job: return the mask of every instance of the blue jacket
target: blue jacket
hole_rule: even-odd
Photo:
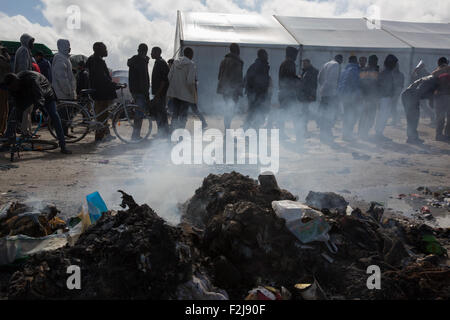
[[[355,94],[359,93],[360,89],[360,80],[359,71],[360,73],[359,67],[357,63],[349,63],[341,74],[338,86],[338,92],[341,94],[350,94],[355,93]]]
[[[51,65],[49,61],[44,58],[38,63],[39,69],[40,67],[41,73],[45,76],[46,76],[50,83],[52,82],[52,74]]]

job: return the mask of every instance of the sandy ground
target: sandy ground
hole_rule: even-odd
[[[254,165],[187,165],[177,166],[172,163],[170,156],[173,144],[154,139],[139,145],[126,145],[118,140],[100,144],[95,143],[91,133],[83,141],[69,146],[74,155],[67,156],[60,154],[58,150],[43,153],[35,152],[22,153],[22,158],[13,163],[17,168],[0,171],[0,207],[14,200],[54,202],[65,217],[76,215],[82,205],[86,205],[85,195],[99,190],[109,208],[117,209],[121,197],[116,191],[120,189],[132,194],[139,203],[146,202],[168,221],[175,223],[180,219],[177,204],[185,201],[192,196],[208,173],[221,173],[235,170],[257,179],[260,170]],[[334,133],[338,137],[333,145],[320,144],[315,122],[310,122],[309,129],[312,133],[303,150],[296,146],[294,137],[287,127],[292,140],[280,142],[280,167],[277,177],[280,187],[287,189],[303,200],[309,191],[333,191],[342,194],[354,206],[363,206],[370,201],[383,202],[390,211],[398,211],[410,216],[422,204],[407,200],[397,200],[396,195],[415,193],[418,186],[426,186],[437,192],[450,186],[450,143],[434,141],[434,129],[430,127],[428,119],[421,119],[420,136],[426,140],[423,146],[406,145],[405,119],[399,127],[388,126],[384,134],[394,141],[381,144],[359,141],[348,143],[342,141],[341,126],[336,127]],[[432,213],[441,226],[450,227],[450,214],[447,209],[432,209]],[[219,117],[207,117],[209,127],[224,128]],[[0,165],[10,164],[8,153],[0,153]],[[243,122],[240,118],[233,121],[233,127],[237,127]],[[358,153],[363,159],[355,159],[354,153]],[[192,117],[187,126],[192,129]],[[44,130],[42,136],[48,138]]]

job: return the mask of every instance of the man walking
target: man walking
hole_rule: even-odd
[[[341,65],[343,61],[343,56],[339,54],[332,60],[324,64],[318,75],[318,88],[320,99],[319,109],[320,119],[319,123],[320,133],[320,138],[321,142],[327,142],[331,141],[333,137],[332,130],[334,126],[334,121],[338,105],[337,91],[341,69]]]
[[[168,116],[166,107],[167,93],[169,85],[168,75],[170,70],[167,63],[161,56],[162,52],[161,48],[157,47],[153,47],[151,52],[151,56],[155,61],[154,66],[152,72],[152,83],[153,105],[155,109],[157,123],[158,125],[158,134],[162,137],[166,137],[169,133]]]
[[[98,115],[107,109],[109,105],[113,103],[113,100],[117,98],[116,89],[116,85],[112,80],[111,76],[104,60],[102,59],[108,56],[107,46],[101,42],[96,42],[93,46],[94,54],[89,57],[86,64],[89,72],[90,87],[96,91],[91,95],[95,102],[94,108],[96,115]],[[106,124],[107,128],[95,130],[95,141],[108,141],[116,138],[111,136],[107,122]],[[97,121],[102,122],[108,118],[108,113],[106,112],[97,117]]]
[[[420,139],[418,133],[417,129],[419,121],[420,115],[420,100],[432,98],[434,92],[439,86],[439,79],[435,77],[430,75],[417,80],[412,84],[403,92],[401,97],[402,101],[405,111],[407,122],[407,143],[412,144],[422,144],[424,141]]]
[[[248,100],[248,112],[245,124],[245,128],[259,128],[264,124],[268,111],[268,97],[270,82],[268,56],[267,52],[263,49],[259,49],[257,53],[257,58],[253,64],[248,69],[245,78],[245,89]]]
[[[360,97],[360,78],[358,61],[356,56],[350,56],[347,64],[339,80],[338,91],[341,96],[341,99],[344,107],[343,130],[343,141],[353,141],[353,130],[359,116],[360,110],[360,105],[359,101]]]
[[[436,141],[450,141],[450,67],[447,58],[441,57],[438,61],[438,68],[432,72],[433,76],[439,79],[439,87],[434,96],[434,102],[436,117]]]
[[[26,110],[33,105],[44,109],[49,115],[58,137],[61,153],[68,154],[72,154],[66,147],[64,134],[60,118],[56,110],[56,97],[52,88],[52,86],[46,77],[38,72],[30,71],[23,71],[17,74],[11,73],[5,76],[5,84],[15,102],[16,109]],[[9,127],[7,131],[7,136],[14,134],[15,128]]]
[[[189,47],[186,47],[183,52],[184,55],[174,61],[168,75],[169,85],[167,96],[173,99],[174,114],[172,120],[173,129],[184,128],[186,124],[187,120],[188,111],[190,104],[197,104],[198,100],[196,83],[197,79],[197,72],[195,63],[192,61],[194,54],[193,50]]]
[[[233,43],[229,47],[230,51],[221,62],[219,70],[217,93],[223,96],[225,102],[224,119],[224,129],[231,129],[231,124],[239,98],[243,95],[243,62],[240,58],[240,49],[238,44]]]
[[[384,70],[379,74],[378,85],[380,97],[380,104],[377,115],[375,127],[376,135],[376,139],[380,141],[391,140],[383,135],[386,125],[387,121],[392,111],[392,106],[394,102],[395,92],[395,87],[394,70],[399,60],[393,55],[389,54],[386,58],[384,62]]]
[[[362,108],[358,125],[358,134],[360,139],[367,140],[369,136],[369,133],[374,123],[379,103],[378,84],[379,69],[378,62],[378,57],[375,55],[370,55],[368,61],[368,67],[360,71],[360,83],[362,99]]]
[[[301,80],[299,92],[299,100],[301,104],[300,113],[299,127],[296,131],[300,134],[306,135],[308,134],[307,129],[308,122],[311,117],[309,108],[311,103],[317,100],[316,99],[317,86],[318,70],[312,66],[310,59],[304,59],[302,63],[303,63],[303,67],[301,76]]]
[[[279,91],[278,95],[280,106],[279,113],[277,119],[281,139],[287,139],[288,137],[285,131],[285,124],[287,120],[292,119],[292,114],[299,109],[298,106],[297,92],[300,80],[296,72],[296,60],[298,52],[296,48],[290,46],[286,48],[286,57],[279,69]],[[297,140],[303,140],[303,131],[302,136],[297,138]]]

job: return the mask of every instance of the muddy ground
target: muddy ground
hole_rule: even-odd
[[[175,166],[170,160],[170,153],[173,145],[154,139],[139,145],[125,145],[117,140],[100,144],[94,143],[93,133],[75,145],[69,145],[74,155],[67,156],[60,154],[58,150],[44,153],[23,153],[22,158],[12,164],[18,167],[0,171],[0,206],[14,200],[54,202],[66,218],[77,214],[81,205],[86,204],[85,195],[98,190],[102,194],[109,208],[116,210],[121,200],[117,190],[121,189],[133,195],[138,203],[148,203],[164,218],[173,223],[179,222],[180,215],[176,206],[191,197],[208,173],[223,173],[235,170],[256,179],[260,171],[257,166],[218,165],[214,166],[201,165]],[[382,202],[390,212],[398,211],[411,217],[424,203],[412,197],[397,200],[397,195],[417,193],[416,188],[426,186],[435,191],[443,190],[450,186],[450,143],[434,141],[434,130],[427,119],[422,119],[419,129],[420,135],[426,141],[423,146],[406,145],[406,124],[404,119],[399,127],[387,126],[385,134],[394,141],[381,144],[370,141],[342,142],[342,129],[339,125],[333,133],[338,137],[333,145],[320,144],[315,122],[309,122],[310,137],[302,150],[296,146],[291,126],[287,124],[291,140],[281,142],[280,155],[280,167],[277,177],[279,185],[303,200],[309,191],[334,191],[344,196],[353,207],[365,208],[370,201]],[[436,219],[426,223],[450,227],[450,216],[447,209],[431,208],[431,212]],[[220,117],[207,117],[209,127],[224,128]],[[9,165],[9,154],[0,152],[0,165]],[[242,122],[241,118],[233,120],[233,127],[239,127]],[[188,126],[191,130],[194,118],[190,118]],[[43,131],[43,137],[47,137],[47,133]]]

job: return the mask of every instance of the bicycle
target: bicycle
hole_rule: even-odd
[[[57,111],[60,116],[62,124],[66,137],[66,143],[74,143],[80,141],[92,130],[100,130],[108,128],[108,121],[111,120],[115,135],[123,142],[131,144],[139,143],[147,139],[151,135],[152,129],[152,120],[148,112],[137,105],[126,102],[123,91],[127,86],[126,84],[118,84],[117,88],[121,90],[121,97],[120,101],[113,104],[100,113],[96,114],[94,106],[94,101],[90,95],[96,91],[92,89],[81,90],[79,101],[61,100],[57,107]],[[56,132],[50,123],[49,128],[51,134],[56,138]],[[107,113],[108,117],[103,121],[98,121],[99,117]]]
[[[43,119],[43,115],[41,111],[39,111],[39,120],[37,126],[32,133],[28,136],[24,135],[17,137],[17,133],[16,129],[17,125],[16,112],[16,108],[13,108],[10,113],[8,120],[8,128],[10,128],[11,133],[10,137],[6,138],[0,138],[0,143],[4,148],[5,146],[9,147],[10,155],[10,161],[13,162],[15,154],[17,153],[17,158],[21,159],[20,152],[29,151],[49,151],[54,150],[58,148],[58,143],[51,141],[39,139],[33,139],[33,138],[42,126]],[[50,120],[48,123],[50,124]]]

